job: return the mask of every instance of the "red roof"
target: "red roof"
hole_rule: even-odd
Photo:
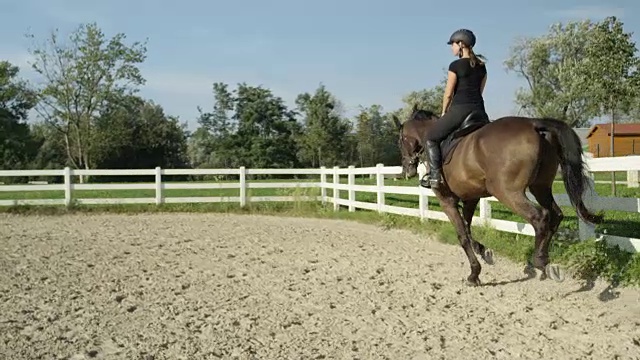
[[[640,135],[640,123],[628,123],[624,124],[615,124],[614,129],[616,135]],[[592,127],[586,137],[589,138],[595,131],[599,130],[606,131],[608,136],[612,135],[611,134],[611,123],[606,123],[602,124],[597,124]]]

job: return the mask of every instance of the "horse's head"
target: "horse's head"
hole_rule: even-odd
[[[403,173],[409,178],[416,176],[419,163],[419,158],[423,148],[423,140],[430,123],[429,120],[438,118],[433,112],[420,109],[415,103],[407,120],[403,123],[393,114],[392,118],[399,131],[399,136],[398,145],[400,149],[402,160]]]

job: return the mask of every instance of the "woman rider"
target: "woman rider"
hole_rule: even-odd
[[[442,162],[440,144],[450,133],[459,127],[466,117],[473,111],[479,110],[485,112],[483,96],[483,91],[486,83],[487,71],[481,55],[477,55],[472,51],[477,39],[471,30],[461,29],[454,32],[448,41],[453,53],[458,59],[450,63],[448,71],[448,78],[443,101],[443,114],[430,129],[426,137],[426,146],[429,169],[426,180],[420,180],[421,186],[428,188],[436,188],[440,185],[442,174]]]

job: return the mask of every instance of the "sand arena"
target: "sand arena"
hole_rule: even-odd
[[[469,268],[462,249],[407,232],[344,221],[223,214],[148,214],[140,215],[72,215],[44,217],[0,215],[0,353],[4,359],[466,359],[539,359],[640,358],[640,290],[619,288],[618,298],[606,302],[598,298],[605,284],[580,292],[580,283],[569,278],[564,282],[524,280],[523,264],[516,264],[496,255],[493,267],[483,263],[482,287],[472,289],[464,284]]]

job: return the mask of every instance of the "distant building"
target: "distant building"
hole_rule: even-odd
[[[640,155],[640,123],[634,123],[630,124],[615,124],[614,129],[614,156]],[[585,137],[588,144],[588,152],[592,153],[593,157],[610,157],[611,129],[611,123],[597,124],[591,127]],[[578,129],[573,129],[577,132]]]

